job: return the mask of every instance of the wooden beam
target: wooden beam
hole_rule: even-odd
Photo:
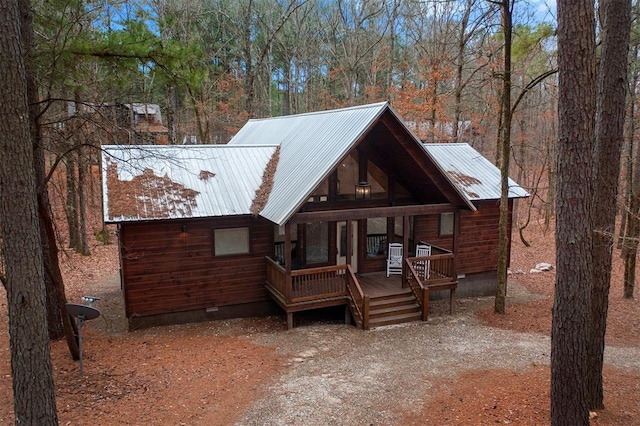
[[[459,246],[460,222],[461,216],[461,212],[458,208],[454,213],[454,228],[453,243],[452,252],[457,253]],[[459,256],[455,256],[453,262],[453,276],[457,281],[457,275]]]
[[[347,265],[351,265],[352,263],[353,247],[352,237],[353,239],[352,232],[352,224],[351,220],[347,220],[346,223],[346,252],[345,256]]]
[[[291,234],[291,224],[287,223],[285,226],[285,243],[284,247],[285,267],[285,300],[288,304],[291,300],[292,277],[291,279],[292,264],[291,249],[292,249]],[[291,319],[292,322],[292,316]]]
[[[405,260],[408,256],[409,250],[410,250],[409,243],[409,238],[410,226],[409,215],[405,215],[403,218],[403,247],[402,270],[402,287],[405,288],[407,287],[406,270],[407,266]]]
[[[455,211],[456,207],[450,204],[431,204],[427,205],[413,205],[386,207],[382,207],[355,209],[350,209],[310,212],[303,212],[295,215],[289,220],[288,224],[308,223],[328,221],[357,220],[378,217],[394,217],[436,214]]]
[[[289,330],[293,329],[293,312],[287,312],[287,330]]]

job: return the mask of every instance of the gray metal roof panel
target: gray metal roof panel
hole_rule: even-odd
[[[468,200],[472,201],[494,199],[499,199],[501,195],[501,181],[500,170],[467,143],[424,143],[424,148],[446,173],[451,181],[458,187]],[[521,187],[513,180],[509,178],[509,198],[522,198],[530,196],[526,190]]]
[[[281,226],[298,210],[317,186],[326,179],[333,168],[353,147],[359,139],[388,106],[387,102],[373,104],[335,110],[264,119],[250,120],[232,139],[228,144],[235,146],[276,143],[280,145],[280,150],[278,167],[274,177],[273,187],[267,203],[260,215]]]
[[[277,150],[277,146],[234,147],[223,145],[169,146],[110,146],[103,146],[103,167],[104,219],[108,222],[118,222],[249,214],[257,191],[262,184],[265,169]]]

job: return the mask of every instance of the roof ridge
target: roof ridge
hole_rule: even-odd
[[[423,142],[422,141],[423,145],[430,146],[442,146],[469,145],[470,147],[470,144],[466,142]]]
[[[333,109],[327,110],[310,112],[295,114],[272,117],[269,117],[250,119],[249,122],[253,122],[271,120],[286,119],[296,117],[313,116],[317,115],[330,114],[360,109],[380,107],[384,105],[390,105],[389,101],[381,101],[381,102],[359,105],[337,109]]]
[[[102,145],[103,149],[121,149],[152,149],[156,150],[161,149],[173,149],[178,148],[182,149],[223,148],[276,148],[280,146],[280,144],[274,143],[272,144],[231,144],[218,144],[174,145],[140,145],[116,144]]]

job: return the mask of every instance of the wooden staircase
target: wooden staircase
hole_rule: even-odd
[[[372,328],[387,325],[419,321],[421,320],[421,308],[410,288],[406,288],[394,294],[374,297],[370,297],[369,314],[369,327]]]

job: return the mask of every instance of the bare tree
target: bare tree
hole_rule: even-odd
[[[505,314],[507,287],[507,260],[508,246],[510,239],[507,234],[508,226],[509,205],[508,194],[508,177],[511,152],[511,132],[512,110],[511,91],[512,87],[511,80],[511,71],[512,25],[513,3],[509,0],[502,0],[499,5],[501,11],[502,27],[504,38],[504,61],[502,83],[503,83],[501,107],[502,117],[499,145],[502,156],[500,161],[501,175],[501,194],[499,228],[499,252],[497,270],[497,282],[494,309],[496,313]]]

